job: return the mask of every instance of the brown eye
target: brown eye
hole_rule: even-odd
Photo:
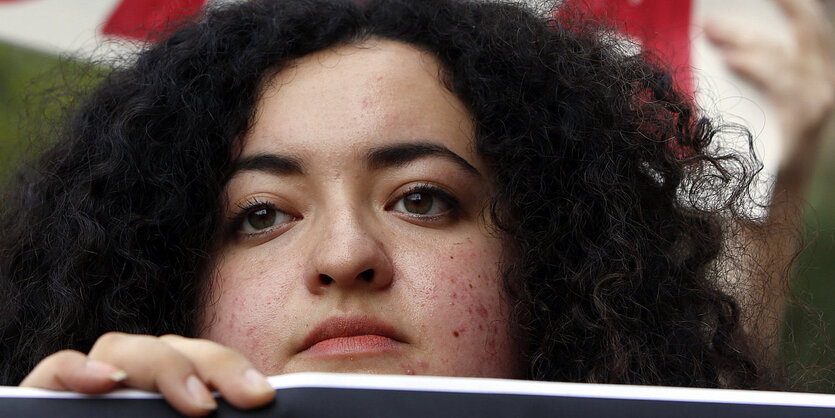
[[[429,216],[442,214],[450,211],[453,205],[450,201],[454,199],[445,197],[441,192],[427,191],[415,191],[405,195],[396,202],[392,208],[393,211],[399,212],[411,215],[424,216]]]
[[[292,221],[294,217],[286,213],[276,209],[267,207],[261,207],[253,210],[246,215],[241,223],[240,230],[246,232],[256,232],[264,230],[280,224]]]
[[[409,213],[425,215],[433,208],[435,198],[427,193],[413,193],[403,197],[403,204],[405,211]]]

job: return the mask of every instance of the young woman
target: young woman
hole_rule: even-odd
[[[255,1],[214,9],[143,53],[133,65],[114,71],[77,110],[60,139],[5,199],[0,241],[0,291],[9,296],[0,313],[2,383],[97,393],[122,385],[161,391],[178,410],[195,415],[212,410],[211,387],[239,407],[259,406],[273,397],[261,375],[305,371],[324,371],[484,376],[566,381],[758,388],[774,384],[757,339],[748,337],[723,272],[734,255],[715,263],[726,240],[724,222],[743,216],[734,209],[752,174],[746,158],[707,152],[717,130],[674,90],[667,74],[641,56],[631,55],[605,32],[563,21],[547,21],[511,4],[441,0],[317,1]]]

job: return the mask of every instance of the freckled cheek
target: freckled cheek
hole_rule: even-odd
[[[450,270],[445,274],[439,276],[440,280],[447,283],[436,288],[437,300],[436,307],[443,312],[446,319],[445,323],[450,330],[450,334],[455,338],[465,337],[470,339],[483,337],[487,334],[494,336],[498,330],[497,323],[506,323],[507,309],[499,276],[496,269],[484,268],[480,269],[469,269],[454,271]]]
[[[280,343],[285,337],[281,335],[282,330],[277,324],[287,323],[292,319],[287,307],[292,291],[290,284],[281,277],[276,277],[271,270],[262,268],[257,262],[252,268],[245,269],[236,268],[238,264],[221,266],[214,280],[205,319],[208,326],[201,336],[235,349],[245,355],[262,371],[275,370]]]
[[[473,249],[467,252],[459,251],[441,257],[442,262],[436,262],[433,274],[433,283],[426,285],[431,288],[432,326],[427,329],[438,351],[448,354],[435,357],[431,362],[440,362],[439,366],[458,375],[479,376],[512,377],[516,375],[515,364],[519,355],[511,338],[507,307],[496,251]]]
[[[504,300],[502,296],[503,292],[501,277],[498,267],[497,255],[485,249],[477,249],[467,252],[459,251],[447,256],[436,271],[437,283],[434,287],[434,294],[442,301],[441,305],[452,312],[463,313],[465,317],[474,322],[493,320],[503,317]]]

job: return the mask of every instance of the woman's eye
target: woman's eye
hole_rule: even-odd
[[[415,215],[435,215],[443,213],[450,209],[450,204],[445,200],[430,192],[414,192],[406,195],[402,198],[394,205],[393,210],[404,213]]]
[[[286,213],[276,209],[268,207],[261,207],[253,210],[246,214],[243,218],[239,229],[244,232],[258,232],[272,227],[278,225],[289,222],[295,219],[294,217]]]

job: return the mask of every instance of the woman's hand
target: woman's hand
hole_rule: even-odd
[[[206,415],[216,409],[217,405],[209,390],[215,389],[231,404],[238,408],[245,409],[263,406],[274,399],[274,391],[263,376],[253,368],[249,361],[240,354],[231,349],[208,340],[192,339],[174,335],[158,337],[113,332],[101,336],[87,355],[73,350],[60,351],[42,360],[21,383],[20,386],[94,394],[106,393],[118,387],[123,386],[158,392],[178,411],[187,415]]]
[[[784,140],[780,171],[792,173],[803,170],[805,175],[810,175],[808,168],[814,165],[822,139],[821,131],[832,112],[835,101],[835,55],[832,28],[822,4],[815,0],[775,0],[788,19],[793,45],[784,45],[745,28],[718,20],[708,21],[705,27],[707,37],[722,51],[725,62],[732,70],[758,87],[774,104],[784,136]]]

